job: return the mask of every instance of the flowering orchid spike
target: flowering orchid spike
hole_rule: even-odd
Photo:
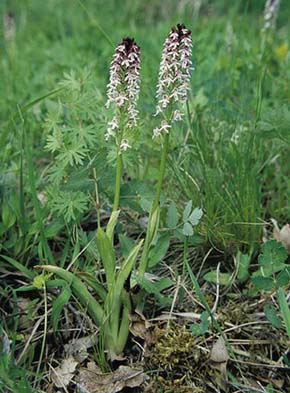
[[[277,17],[280,4],[280,0],[267,0],[265,5],[264,14],[264,26],[263,31],[266,31],[275,27]]]
[[[106,106],[107,108],[112,105],[115,107],[116,113],[113,118],[108,124],[108,129],[105,138],[108,139],[111,137],[116,135],[120,128],[120,119],[122,116],[122,127],[131,129],[137,125],[138,111],[136,108],[140,87],[140,49],[133,38],[125,38],[117,45],[110,68],[110,77],[107,89],[107,99]],[[126,146],[129,147],[128,143]]]
[[[163,113],[166,119],[164,124],[164,120],[159,128],[155,128],[153,137],[161,135],[164,132],[168,133],[168,129],[171,127],[170,123],[182,120],[183,114],[179,109],[179,103],[184,104],[187,99],[187,93],[189,89],[190,79],[190,75],[192,48],[191,31],[186,28],[183,24],[178,24],[172,28],[167,37],[164,44],[160,66],[156,97],[158,101],[156,108],[156,115]],[[172,108],[169,114],[169,108]]]

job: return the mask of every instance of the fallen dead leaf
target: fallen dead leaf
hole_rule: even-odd
[[[94,362],[89,362],[86,368],[82,368],[79,373],[79,376],[76,378],[77,382],[76,386],[78,387],[78,392],[85,391],[91,393],[115,393],[119,392],[126,387],[132,388],[139,387],[144,381],[145,375],[142,368],[125,366],[121,366],[115,371],[111,373],[102,373],[98,367]]]
[[[78,364],[72,356],[70,356],[62,361],[61,365],[54,369],[52,369],[51,379],[57,388],[61,388],[64,386],[66,387],[71,381],[74,375],[74,373]]]
[[[229,358],[229,357],[226,345],[224,340],[222,336],[220,336],[216,342],[214,344],[211,350],[210,356],[210,360],[216,363],[220,363],[227,362]]]
[[[229,358],[228,351],[224,340],[222,336],[220,336],[216,342],[214,344],[211,350],[210,357],[212,367],[220,371],[225,380],[227,379],[226,371],[227,363],[227,362]]]
[[[98,340],[97,336],[95,334],[88,336],[79,338],[71,340],[69,343],[64,345],[64,350],[66,354],[66,356],[73,356],[77,361],[82,362],[89,356],[88,351],[88,349],[92,348],[93,346],[97,344]]]
[[[130,324],[129,330],[135,337],[139,337],[145,340],[146,339],[147,331],[151,325],[140,311],[136,309],[133,313],[129,314]]]

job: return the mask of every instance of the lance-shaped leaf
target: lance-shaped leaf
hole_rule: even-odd
[[[77,275],[81,278],[81,279],[97,293],[103,301],[105,301],[107,294],[107,292],[103,285],[100,282],[92,273],[86,272],[82,272]]]
[[[108,223],[106,229],[106,233],[108,237],[111,241],[111,242],[113,241],[114,231],[115,227],[117,223],[120,211],[119,209],[118,211],[114,211],[112,212]]]
[[[115,295],[120,296],[125,282],[132,270],[135,264],[138,254],[143,242],[143,240],[141,240],[137,246],[135,246],[126,259],[123,263],[117,277],[115,285],[114,290]]]
[[[66,285],[53,303],[52,312],[52,320],[53,332],[57,331],[60,315],[63,308],[68,302],[70,298],[72,293],[69,285],[66,284]]]
[[[90,293],[83,282],[77,277],[72,273],[68,271],[58,267],[50,265],[37,265],[36,268],[40,268],[50,272],[54,273],[69,283],[72,291],[74,295],[87,310],[92,319],[93,319],[98,326],[102,325],[104,318],[104,313],[103,309],[96,299]]]
[[[109,292],[114,283],[115,275],[115,264],[116,264],[114,251],[112,243],[107,235],[102,228],[98,228],[96,236],[98,250],[100,254],[104,267],[105,270],[107,283]]]
[[[110,313],[112,336],[114,340],[118,340],[119,330],[119,323],[121,306],[122,298],[122,293],[125,282],[129,276],[135,264],[138,254],[144,240],[141,240],[137,246],[135,246],[123,263],[116,279],[115,284],[108,296],[108,301],[106,305]],[[121,320],[124,321],[124,314]],[[123,330],[124,326],[120,329]],[[122,336],[124,333],[121,333]]]
[[[154,238],[158,229],[159,223],[160,214],[160,210],[158,206],[152,213],[152,215],[150,212],[150,215],[148,225],[148,244],[150,245]]]

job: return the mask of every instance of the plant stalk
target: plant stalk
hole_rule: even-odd
[[[121,181],[122,175],[123,162],[122,159],[122,154],[120,150],[120,147],[118,147],[117,156],[116,173],[115,188],[114,201],[113,208],[113,212],[117,211],[119,206],[120,196]]]
[[[40,352],[40,356],[38,362],[38,364],[36,372],[36,377],[39,375],[40,370],[42,362],[45,349],[46,338],[47,334],[48,320],[48,309],[47,298],[46,283],[43,284],[44,305],[44,327],[42,343]],[[36,383],[36,378],[35,380]]]
[[[154,199],[149,217],[146,234],[144,246],[138,271],[139,276],[144,276],[148,266],[148,256],[149,250],[152,240],[152,220],[156,218],[155,212],[159,207],[159,205],[163,182],[165,173],[167,156],[169,140],[169,134],[165,134],[161,157],[159,172],[159,176]],[[156,223],[158,226],[158,221]]]

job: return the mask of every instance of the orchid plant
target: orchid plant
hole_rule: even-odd
[[[182,120],[184,114],[182,110],[187,99],[187,93],[189,89],[192,47],[191,32],[183,24],[179,24],[171,29],[165,41],[160,66],[156,97],[157,97],[156,115],[163,116],[159,126],[153,130],[153,138],[160,138],[162,144],[159,176],[154,199],[151,209],[143,251],[138,271],[140,276],[144,275],[148,266],[148,256],[151,244],[158,229],[159,223],[159,214],[160,210],[159,205],[163,181],[165,173],[170,131],[174,123]]]
[[[137,104],[140,87],[140,49],[133,38],[125,38],[117,46],[111,63],[109,84],[108,82],[106,108],[113,108],[113,116],[109,122],[105,138],[114,141],[116,145],[116,170],[115,191],[112,211],[108,224],[104,230],[101,226],[100,215],[98,211],[98,227],[96,235],[97,247],[104,267],[105,277],[105,284],[99,279],[83,273],[76,274],[56,266],[42,265],[38,267],[57,275],[67,282],[72,292],[100,329],[105,347],[112,357],[121,353],[125,347],[129,333],[130,313],[134,311],[131,299],[130,286],[130,276],[135,267],[138,256],[142,246],[143,239],[136,245],[118,269],[116,263],[116,256],[113,244],[114,232],[118,219],[119,211],[120,191],[123,167],[123,156],[130,147],[130,131],[137,126],[138,116]],[[159,225],[159,202],[166,166],[166,161],[170,131],[175,122],[182,120],[183,116],[183,108],[186,101],[190,78],[191,56],[191,32],[183,24],[179,24],[170,30],[165,42],[162,57],[157,88],[157,100],[156,115],[162,117],[160,124],[153,132],[153,138],[159,138],[162,144],[159,176],[156,191],[149,218],[144,245],[138,271],[138,276],[142,277],[148,269],[148,254]],[[95,291],[94,296],[88,287]]]

